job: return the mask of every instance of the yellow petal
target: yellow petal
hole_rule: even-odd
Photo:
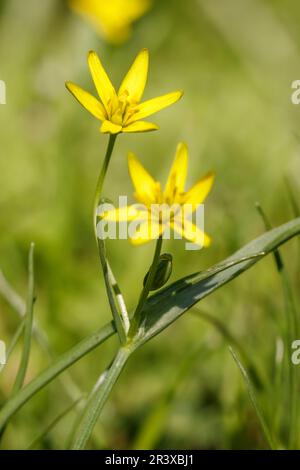
[[[144,220],[148,218],[148,213],[147,209],[143,210],[136,205],[130,205],[132,206],[122,207],[106,211],[102,214],[98,215],[103,219],[109,221],[115,221],[122,222],[136,220]]]
[[[155,124],[144,121],[137,121],[139,122],[135,122],[127,126],[122,129],[122,132],[128,133],[141,132],[146,132],[158,130],[160,128]]]
[[[106,72],[101,63],[100,59],[94,51],[90,51],[88,55],[88,62],[91,73],[95,86],[105,108],[108,113],[109,109],[109,101],[114,99],[116,95],[115,90]]]
[[[144,91],[147,79],[149,62],[149,53],[147,49],[142,49],[135,59],[133,63],[125,77],[120,87],[118,94],[120,96],[124,94],[128,94],[128,98],[130,102],[137,103],[140,101]]]
[[[128,163],[129,173],[132,180],[133,185],[135,189],[135,196],[137,200],[146,205],[156,202],[157,184],[150,174],[148,173],[138,160],[133,153],[129,153],[128,158]]]
[[[103,133],[117,134],[122,131],[122,127],[123,126],[112,123],[111,121],[105,120],[100,128],[100,131]]]
[[[207,247],[211,245],[211,238],[203,231],[190,221],[185,219],[182,225],[175,221],[170,224],[174,231],[181,235],[181,236],[189,241],[198,245],[201,247]]]
[[[193,207],[193,211],[200,204],[204,201],[211,190],[215,178],[215,174],[213,172],[209,172],[205,177],[201,179],[184,194],[181,201],[184,204],[191,204]]]
[[[102,103],[98,100],[92,95],[81,88],[75,84],[71,82],[66,82],[66,87],[81,105],[86,109],[94,116],[98,119],[102,121],[106,119],[106,113]]]
[[[142,222],[138,227],[138,229],[134,235],[130,237],[130,241],[135,245],[140,245],[148,242],[152,240],[156,239],[160,236],[162,232],[162,228],[158,222],[152,220],[152,222],[150,218],[146,221]]]
[[[128,39],[132,29],[131,24],[146,12],[150,8],[152,0],[69,0],[70,5],[75,11],[83,16],[90,21],[95,28],[97,32],[107,40],[113,43],[118,44]]]
[[[133,115],[132,120],[136,121],[142,119],[159,111],[173,104],[179,100],[182,96],[184,92],[177,91],[155,98],[151,99],[142,103],[138,107],[138,111]]]
[[[175,195],[184,192],[184,188],[187,174],[188,160],[188,150],[186,144],[180,142],[177,147],[176,154],[169,175],[166,185],[164,195],[166,200],[167,200],[171,203],[176,201]]]

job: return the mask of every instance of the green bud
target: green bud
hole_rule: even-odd
[[[170,277],[172,272],[172,255],[168,253],[164,253],[160,255],[160,256],[155,276],[152,285],[150,288],[151,292],[152,291],[156,290],[162,287],[166,284]],[[149,275],[149,271],[145,277],[143,283],[144,287],[146,283]]]

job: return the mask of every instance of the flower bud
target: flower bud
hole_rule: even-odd
[[[166,284],[170,277],[172,272],[172,255],[168,253],[164,253],[160,255],[160,256],[157,268],[152,285],[151,284],[150,290],[153,291],[158,289],[162,287]],[[144,287],[146,283],[149,275],[149,271],[145,277],[143,283]]]

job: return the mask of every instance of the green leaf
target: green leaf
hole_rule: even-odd
[[[276,268],[281,279],[285,308],[285,318],[286,326],[283,334],[285,338],[286,354],[286,361],[288,376],[288,380],[283,379],[283,386],[287,385],[288,393],[288,400],[290,404],[288,411],[285,408],[281,411],[288,416],[289,442],[287,447],[292,449],[297,447],[297,435],[298,413],[298,371],[290,359],[289,354],[292,342],[298,337],[299,324],[298,319],[298,314],[292,284],[289,278],[289,275],[282,256],[279,249],[273,251]],[[272,226],[266,214],[258,202],[256,206],[267,230],[270,230]],[[281,400],[277,403],[275,403],[276,409],[280,409]]]
[[[73,442],[71,446],[73,450],[79,450],[84,449],[90,438],[95,425],[114,385],[119,377],[125,365],[131,354],[130,348],[126,347],[121,347],[118,352],[112,364],[105,374],[100,376],[101,380],[97,382],[96,386],[92,391],[90,397],[88,397],[87,402],[82,414],[81,418],[76,425]]]
[[[25,325],[26,315],[26,303],[9,283],[0,269],[0,294],[11,307],[19,316],[21,318],[21,322],[15,334],[7,351],[7,361],[12,352],[23,332],[23,329]],[[33,335],[49,359],[53,360],[55,356],[49,343],[48,337],[36,320],[33,321]],[[60,380],[67,394],[73,401],[81,392],[68,374],[65,374]],[[0,367],[0,373],[3,368],[4,367]]]
[[[265,438],[269,445],[272,450],[276,450],[276,446],[273,437],[269,428],[266,422],[255,392],[255,389],[250,380],[248,373],[240,361],[235,351],[230,347],[230,351],[234,360],[238,367],[244,380],[249,396],[251,402],[255,411]]]
[[[116,332],[116,330],[113,322],[110,322],[100,329],[100,330],[86,338],[62,355],[49,367],[41,373],[6,403],[0,411],[0,432],[9,420],[28,400],[65,370],[84,356],[101,344]]]
[[[223,336],[224,340],[228,342],[229,345],[235,347],[247,368],[250,376],[253,382],[257,388],[261,389],[266,385],[266,381],[265,374],[262,373],[244,347],[243,343],[230,331],[225,322],[223,322],[217,317],[209,313],[205,312],[197,307],[193,307],[190,312],[207,322],[219,332]]]
[[[288,193],[289,200],[291,205],[294,217],[300,217],[300,207],[298,202],[299,196],[294,193],[296,192],[292,182],[289,178],[286,177],[285,180],[286,185]]]
[[[248,244],[223,262],[206,271],[194,274],[182,279],[163,289],[149,298],[146,303],[143,323],[140,329],[138,336],[134,338],[134,348],[138,347],[166,328],[196,303],[239,275],[252,266],[270,252],[300,233],[300,217],[264,234]],[[15,412],[19,409],[36,393],[44,387],[62,372],[114,334],[116,330],[113,321],[105,326],[98,332],[83,340],[56,360],[53,365],[48,368],[10,400],[6,404],[0,412],[0,430]]]
[[[37,446],[40,441],[43,441],[56,425],[68,414],[86,397],[82,396],[73,402],[66,408],[48,424],[44,430],[34,439],[28,447],[27,450],[32,450]]]
[[[31,346],[33,319],[34,293],[34,245],[32,242],[29,250],[28,267],[28,272],[29,276],[28,281],[28,288],[26,309],[26,313],[24,331],[24,341],[22,355],[18,371],[13,388],[12,393],[14,395],[22,388],[28,366]]]
[[[23,333],[26,321],[26,317],[25,316],[22,320],[15,333],[7,350],[6,355],[6,363],[8,363],[8,361],[15,347]],[[4,366],[5,365],[0,365],[0,372],[3,370]]]
[[[206,347],[206,345],[201,344],[201,346],[184,356],[183,360],[177,365],[175,375],[169,384],[167,384],[158,398],[153,401],[153,404],[143,420],[131,447],[132,450],[148,450],[155,449],[159,442],[166,428],[169,416],[177,394],[178,390],[185,382],[192,369],[199,360],[199,356],[202,362],[206,361],[207,356],[211,353],[210,349]]]
[[[248,269],[265,256],[293,237],[300,233],[300,217],[267,232],[246,245],[224,261],[203,272],[199,272],[181,279],[160,291],[149,298],[146,304],[142,323],[135,339],[136,347],[149,340],[167,327],[181,316],[185,312],[198,302],[222,286],[238,276]]]

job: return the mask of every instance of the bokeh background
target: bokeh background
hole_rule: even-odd
[[[0,106],[0,268],[9,282],[22,297],[26,296],[28,247],[32,240],[36,243],[36,318],[47,335],[54,353],[58,355],[109,320],[110,316],[91,227],[91,211],[96,179],[108,138],[98,132],[98,122],[76,103],[63,86],[68,79],[95,93],[86,62],[87,50],[96,50],[117,86],[140,48],[150,49],[150,74],[145,97],[150,98],[179,88],[185,91],[184,99],[151,119],[161,127],[157,133],[120,136],[106,182],[105,194],[115,201],[120,193],[133,196],[125,158],[128,151],[134,151],[153,175],[162,180],[166,177],[178,141],[187,141],[190,152],[189,185],[212,168],[217,174],[215,186],[206,203],[205,229],[213,238],[213,245],[207,250],[186,252],[183,241],[167,242],[164,248],[174,256],[173,280],[219,261],[265,230],[254,206],[259,200],[275,226],[293,217],[286,180],[299,196],[300,152],[300,108],[291,103],[291,82],[300,78],[300,8],[297,0],[154,0],[146,13],[135,22],[125,41],[101,35],[94,25],[73,11],[66,1],[60,0],[0,0],[0,79],[6,80],[8,104]],[[228,344],[214,327],[190,312],[137,352],[126,367],[97,425],[90,448],[163,448],[214,449],[263,448],[265,444],[243,382],[228,350]],[[272,378],[276,342],[284,315],[280,280],[270,257],[201,303],[200,308],[222,320],[264,372]],[[117,339],[113,338],[71,368],[63,383],[58,379],[40,393],[16,415],[6,432],[2,445],[6,449],[26,448],[39,433],[72,402],[70,395],[89,391],[100,373],[109,363],[116,348]],[[154,248],[153,244],[134,249],[127,241],[108,242],[109,257],[129,306],[133,308]],[[76,415],[74,409],[37,444],[37,448],[63,448]],[[19,323],[19,317],[4,299],[0,297],[0,338],[8,343]],[[8,397],[18,365],[21,343],[0,375],[0,399]],[[49,359],[34,341],[26,381],[30,380],[49,363]],[[293,241],[283,250],[294,285],[299,288],[297,241]],[[277,405],[271,388],[260,396],[268,417]]]

